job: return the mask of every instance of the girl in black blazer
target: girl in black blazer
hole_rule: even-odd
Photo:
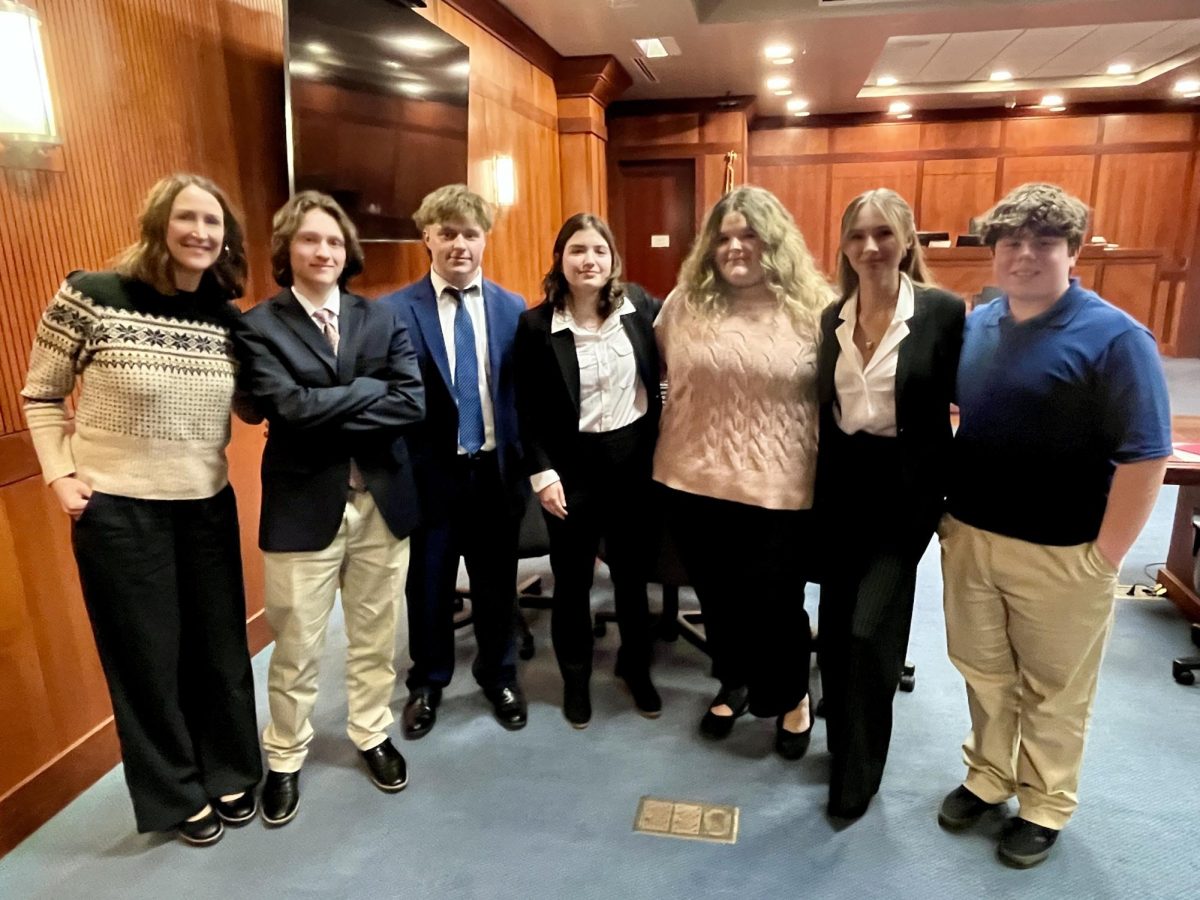
[[[553,246],[553,265],[544,280],[545,302],[521,315],[515,341],[518,420],[531,484],[545,510],[555,584],[551,626],[554,649],[564,680],[563,713],[575,728],[586,728],[591,716],[589,685],[593,646],[590,596],[595,560],[602,539],[612,578],[621,644],[616,665],[642,715],[657,717],[662,703],[649,678],[651,639],[646,584],[654,532],[647,527],[653,453],[660,411],[659,360],[652,326],[660,304],[635,286],[621,283],[621,264],[610,229],[599,217],[580,213],[564,222]]]
[[[911,622],[917,565],[942,513],[952,434],[950,416],[965,310],[962,299],[930,286],[910,206],[892,190],[877,188],[852,200],[842,217],[838,275],[841,299],[823,314],[819,377],[821,413],[816,504],[829,543],[821,592],[819,662],[822,675],[828,743],[832,758],[828,812],[837,819],[861,817],[880,785],[892,730],[892,702],[905,656]]]

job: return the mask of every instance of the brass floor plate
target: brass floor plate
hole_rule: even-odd
[[[736,843],[739,819],[739,808],[734,806],[658,798],[643,796],[639,802],[634,824],[634,831],[648,834],[728,844]]]

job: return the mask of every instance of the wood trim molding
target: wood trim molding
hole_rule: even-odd
[[[633,160],[680,159],[693,159],[711,155],[722,155],[732,149],[730,143],[691,143],[640,145],[629,147],[620,147],[609,143],[608,148],[609,157],[618,161]]]
[[[536,67],[552,77],[562,57],[547,42],[513,13],[496,0],[442,0],[449,6],[461,13]]]
[[[617,117],[629,117],[680,114],[717,113],[747,110],[751,116],[758,97],[752,95],[729,95],[722,97],[694,98],[677,98],[673,99],[621,101],[609,107],[607,115]],[[781,120],[790,125],[795,123],[791,120]]]
[[[1177,100],[1126,100],[1072,104],[1066,112],[1056,113],[1032,107],[1006,108],[978,108],[914,110],[911,118],[903,121],[908,124],[1040,118],[1069,118],[1118,114],[1139,114],[1172,113],[1196,114],[1200,109],[1200,102]],[[884,112],[855,112],[850,113],[815,114],[807,117],[766,116],[752,119],[750,131],[792,127],[842,127],[869,124],[897,124],[897,118]],[[674,101],[639,101],[651,106],[632,115],[649,115],[680,111],[666,107]]]
[[[633,85],[633,80],[614,55],[594,55],[590,56],[560,57],[554,73],[555,88],[558,97],[591,97],[604,108]]]
[[[1041,147],[999,148],[918,149],[887,151],[784,155],[749,155],[751,165],[764,166],[785,166],[801,164],[852,163],[872,162],[955,159],[1032,157],[1085,155],[1096,156],[1133,153],[1190,152],[1196,149],[1196,145],[1186,142],[1149,142],[1151,143],[1058,145]]]

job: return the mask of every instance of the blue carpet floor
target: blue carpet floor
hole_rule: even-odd
[[[695,725],[713,689],[703,656],[683,642],[659,645],[655,675],[666,702],[662,719],[644,720],[611,674],[616,642],[615,630],[597,646],[592,727],[575,732],[558,711],[560,683],[548,644],[548,613],[530,613],[539,653],[522,671],[531,704],[530,725],[520,733],[503,732],[469,679],[470,637],[459,632],[460,670],[444,701],[435,730],[420,742],[398,743],[410,762],[411,786],[399,795],[385,795],[371,786],[344,731],[343,634],[336,619],[327,647],[313,749],[302,777],[302,810],[292,825],[269,832],[256,821],[208,849],[192,849],[165,837],[136,835],[119,766],[0,862],[0,898],[464,898],[958,898],[979,897],[1194,898],[1200,895],[1200,687],[1179,687],[1170,678],[1170,658],[1191,651],[1186,624],[1166,600],[1122,599],[1105,661],[1081,786],[1081,807],[1049,861],[1026,873],[1006,869],[993,856],[998,821],[976,833],[949,835],[934,823],[938,800],[963,777],[959,747],[968,725],[963,685],[945,655],[940,576],[935,545],[922,561],[910,656],[918,667],[916,692],[896,697],[896,731],[882,791],[865,817],[846,831],[833,831],[822,815],[828,762],[819,721],[808,758],[787,764],[771,753],[772,723],[743,718],[728,741],[714,745],[697,736]],[[736,846],[697,843],[631,832],[638,798],[645,795],[734,804],[741,808],[741,829]],[[1143,567],[1161,562],[1167,545],[1176,491],[1167,487],[1121,574],[1124,582],[1144,581]],[[1176,413],[1200,414],[1200,361],[1167,361]],[[261,717],[265,708],[266,650],[255,659]],[[603,578],[594,597],[599,608],[610,600]]]

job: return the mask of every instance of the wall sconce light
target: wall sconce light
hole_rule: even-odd
[[[514,159],[510,156],[504,155],[495,155],[493,159],[493,172],[495,192],[495,202],[501,207],[510,207],[515,203],[516,191]]]
[[[33,9],[12,0],[0,0],[0,141],[0,166],[43,169],[62,167],[55,164],[60,141],[51,99],[39,17]]]

